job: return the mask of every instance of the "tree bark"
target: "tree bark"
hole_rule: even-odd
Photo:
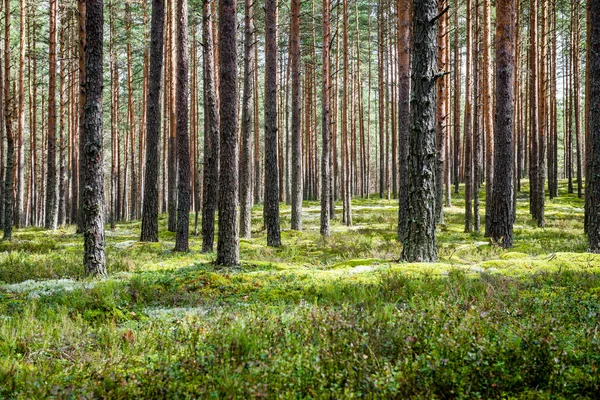
[[[399,192],[398,194],[399,202],[398,240],[403,241],[406,229],[407,215],[407,205],[409,184],[408,175],[408,161],[409,141],[410,119],[410,52],[411,40],[410,36],[411,6],[411,0],[399,0],[398,5],[398,49],[400,49],[398,71],[399,71],[398,132],[398,146],[399,150],[398,154],[399,170]]]
[[[600,253],[600,0],[588,0],[588,12],[590,20],[588,25],[589,33],[589,52],[590,56],[589,61],[590,64],[589,69],[589,120],[589,174],[586,200],[588,203],[586,209],[588,213],[587,219],[588,223],[588,245],[589,251],[596,253]]]
[[[472,120],[472,82],[471,75],[472,71],[471,62],[472,53],[471,49],[472,45],[471,5],[471,0],[466,0],[466,35],[465,90],[464,132],[465,147],[464,154],[465,205],[465,233],[470,233],[473,229],[473,143]]]
[[[219,92],[220,100],[220,164],[219,187],[219,231],[216,264],[221,265],[239,265],[238,209],[238,155],[237,88],[237,45],[236,41],[237,13],[237,3],[233,0],[220,0],[219,15],[219,78],[220,88]]]
[[[410,262],[433,262],[437,260],[437,251],[435,227],[435,173],[436,163],[435,128],[435,96],[437,69],[436,55],[437,51],[437,25],[435,17],[438,13],[438,0],[414,0],[413,5],[414,12],[413,21],[413,44],[414,54],[412,62],[410,120],[409,149],[409,180],[410,184],[408,202],[409,219],[401,259]]]
[[[514,110],[514,67],[515,19],[515,0],[498,0],[497,5],[496,42],[496,108],[494,126],[494,182],[490,207],[489,235],[494,242],[505,248],[511,247],[513,242],[513,186],[514,152],[513,148]]]
[[[211,22],[210,0],[205,0],[203,6],[203,37],[204,41],[203,52],[204,84],[204,110],[205,120],[204,153],[203,199],[202,220],[202,252],[213,252],[214,238],[215,214],[218,205],[219,185],[219,118],[217,108],[214,56]]]
[[[292,82],[292,92],[291,96],[292,110],[292,119],[291,123],[292,139],[292,183],[291,193],[292,197],[291,208],[291,229],[302,231],[302,210],[303,188],[303,165],[302,160],[303,148],[302,143],[301,106],[300,67],[300,0],[291,0],[290,46],[290,55]]]
[[[49,21],[50,25],[49,32],[49,68],[48,101],[48,123],[47,146],[47,175],[46,208],[45,229],[56,229],[57,196],[56,145],[56,82],[57,56],[56,52],[57,36],[57,0],[50,0]]]
[[[144,189],[143,214],[142,218],[141,241],[158,242],[158,226],[159,194],[158,189],[159,179],[161,110],[161,82],[163,58],[164,12],[164,0],[153,0],[152,5],[150,71],[146,116],[146,157]]]
[[[330,181],[330,168],[331,118],[330,89],[331,83],[330,68],[331,58],[330,7],[329,0],[323,0],[322,4],[323,22],[323,39],[322,62],[322,142],[321,187],[321,204],[320,227],[320,234],[325,237],[330,237],[330,203],[331,198],[330,193],[331,188]]]
[[[251,238],[252,182],[252,111],[252,98],[254,58],[254,5],[252,0],[245,0],[244,50],[244,75],[242,105],[242,113],[240,163],[240,236],[243,238]]]
[[[82,135],[81,139],[84,143],[82,157],[83,177],[82,181],[83,191],[83,199],[82,216],[84,231],[84,263],[86,274],[94,276],[106,275],[105,241],[104,236],[104,193],[103,170],[103,141],[102,118],[103,64],[103,0],[86,0],[86,74],[85,87],[87,96],[84,111],[84,118]]]
[[[277,152],[278,137],[277,120],[277,5],[275,0],[265,0],[265,90],[264,107],[265,129],[265,188],[264,211],[265,225],[267,232],[267,246],[277,247],[281,246],[279,212],[278,161]]]
[[[178,164],[177,226],[175,251],[184,252],[189,251],[189,219],[191,194],[190,169],[190,157],[188,124],[189,126],[188,103],[189,90],[188,81],[189,77],[188,28],[188,11],[187,0],[177,0],[177,63],[176,86],[176,110],[177,114],[176,129]]]

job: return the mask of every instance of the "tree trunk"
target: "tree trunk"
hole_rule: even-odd
[[[407,224],[406,234],[401,259],[410,262],[435,262],[437,258],[437,251],[435,227],[435,177],[436,161],[435,128],[435,96],[437,69],[436,57],[437,51],[437,37],[438,27],[435,19],[438,14],[438,0],[414,0],[413,5],[413,46],[414,52],[412,63],[409,148],[409,164],[408,169],[410,186],[408,200],[408,212],[411,217]]]
[[[588,25],[589,46],[590,62],[589,71],[589,122],[589,175],[587,188],[588,194],[586,197],[588,203],[586,209],[588,213],[587,219],[588,223],[588,245],[589,251],[596,253],[600,253],[600,0],[588,0],[588,12],[590,20]]]
[[[239,261],[238,212],[238,134],[237,111],[237,45],[236,41],[237,13],[237,3],[233,0],[220,0],[219,15],[219,43],[220,123],[220,165],[219,188],[219,232],[216,264],[221,265],[237,265]]]
[[[321,204],[320,227],[320,234],[325,237],[330,237],[330,206],[329,202],[331,199],[330,192],[331,188],[330,181],[330,152],[331,134],[330,130],[331,126],[331,98],[329,93],[331,84],[330,68],[331,58],[330,7],[329,0],[323,0],[322,4],[323,20],[322,79],[322,148],[321,181]]]
[[[240,155],[240,236],[243,238],[251,238],[252,181],[252,97],[254,57],[254,6],[252,0],[245,0],[244,52],[244,75],[242,105],[241,148]]]
[[[435,180],[436,188],[435,207],[436,223],[440,224],[444,224],[443,204],[444,192],[444,178],[445,150],[445,141],[447,126],[446,104],[447,100],[447,89],[445,77],[442,77],[436,81],[437,88],[436,101],[436,161]],[[446,20],[445,16],[438,19],[438,39],[437,60],[439,72],[445,72],[447,67],[446,52],[447,43]],[[440,14],[444,10],[443,2],[438,5]]]
[[[163,56],[164,14],[164,0],[153,0],[152,5],[150,71],[146,116],[146,156],[143,210],[141,234],[141,241],[158,242],[158,224],[159,196],[158,187],[159,179],[161,110],[161,103],[160,99]]]
[[[213,252],[214,237],[215,215],[218,203],[219,185],[219,118],[217,109],[216,88],[214,66],[213,34],[211,27],[211,21],[210,0],[205,0],[203,6],[203,37],[204,41],[203,52],[204,84],[204,110],[205,120],[204,153],[203,199],[202,220],[202,252]]]
[[[177,177],[177,131],[176,125],[177,121],[176,110],[176,84],[177,80],[176,73],[176,67],[173,62],[176,59],[175,18],[174,2],[170,2],[169,7],[170,12],[169,19],[169,42],[170,51],[168,52],[169,64],[168,72],[170,76],[171,81],[170,85],[165,87],[169,89],[169,127],[168,150],[168,198],[167,202],[168,212],[168,230],[175,233],[177,229],[177,196],[178,192]]]
[[[104,229],[104,193],[103,170],[103,141],[102,118],[103,60],[103,0],[86,0],[86,74],[85,87],[87,96],[84,111],[84,118],[82,135],[81,139],[84,143],[82,157],[82,167],[84,172],[82,181],[83,191],[83,206],[81,210],[84,230],[84,263],[86,274],[95,276],[106,275],[106,267]]]
[[[59,172],[58,195],[58,225],[61,226],[66,223],[66,205],[67,201],[66,170],[66,137],[65,133],[66,127],[66,50],[65,36],[66,24],[66,18],[63,14],[61,19],[60,40],[60,59],[61,57],[59,77],[60,75],[59,100]]]
[[[496,101],[494,149],[494,183],[490,207],[489,235],[493,241],[505,248],[511,247],[513,240],[513,185],[514,151],[513,147],[514,111],[514,67],[515,19],[515,0],[498,0],[497,5],[496,42]]]
[[[466,35],[465,90],[464,133],[465,146],[464,155],[465,205],[465,233],[470,233],[473,229],[473,143],[472,120],[472,82],[471,75],[472,71],[471,62],[472,53],[471,49],[472,41],[471,8],[471,0],[466,0]]]
[[[491,200],[493,191],[494,177],[494,136],[492,110],[493,105],[492,92],[492,67],[491,50],[492,46],[491,39],[491,0],[484,0],[483,9],[483,77],[482,81],[483,85],[483,121],[485,136],[485,173],[486,193],[485,216],[485,233],[487,236],[490,231],[490,222]]]
[[[176,110],[177,114],[176,127],[178,166],[177,224],[175,251],[184,252],[189,251],[189,219],[191,194],[190,171],[190,159],[188,121],[188,102],[189,90],[188,83],[189,75],[188,32],[188,11],[187,0],[177,0],[177,63],[176,86]]]
[[[83,131],[84,117],[84,109],[86,102],[86,91],[85,87],[86,73],[85,62],[86,64],[86,53],[85,49],[87,32],[86,31],[86,12],[87,0],[78,0],[78,55],[79,77],[79,125],[78,123],[79,136],[78,151],[80,156],[79,160],[78,171],[80,186],[77,194],[78,198],[79,210],[77,221],[77,232],[82,234],[84,229],[82,216],[80,215],[83,204],[83,179],[84,171],[81,157],[84,151],[84,145],[81,136]],[[48,193],[48,187],[46,187],[46,193]]]
[[[57,39],[57,0],[51,0],[49,10],[49,20],[50,24],[49,33],[49,57],[48,112],[47,158],[47,186],[45,229],[56,229],[57,194],[56,151],[56,79],[57,57],[56,51]]]
[[[128,127],[130,151],[130,161],[131,180],[130,187],[131,199],[129,203],[129,211],[128,209],[129,218],[125,219],[135,219],[137,212],[136,208],[138,200],[138,185],[135,162],[136,154],[136,135],[135,112],[133,82],[133,66],[131,45],[132,41],[131,28],[132,22],[131,9],[130,4],[131,0],[127,0],[125,4],[126,16],[125,26],[127,41],[126,49],[127,53],[127,69],[128,91]]]
[[[20,228],[23,224],[24,220],[24,200],[25,178],[25,168],[24,164],[25,152],[25,148],[24,144],[25,138],[25,51],[25,34],[26,0],[20,0],[20,38],[19,42],[20,54],[19,82],[18,107],[18,122],[17,151],[17,189],[15,213],[14,219],[16,228]]]
[[[265,189],[264,210],[265,226],[267,230],[267,242],[269,246],[277,247],[281,245],[280,233],[279,210],[278,166],[277,147],[278,142],[277,117],[277,8],[275,0],[266,0],[265,7],[265,90],[264,107],[265,129]]]
[[[3,219],[4,240],[12,240],[13,202],[12,191],[13,179],[14,138],[12,132],[10,103],[11,105],[10,76],[10,0],[5,0],[4,8],[5,10],[5,26],[4,49],[4,60],[5,64],[4,69],[4,118],[7,142],[6,165],[4,183],[3,213],[2,215]]]
[[[398,71],[399,69],[399,88],[398,93],[399,97],[398,108],[398,144],[399,150],[398,154],[399,168],[399,191],[398,195],[399,201],[398,239],[403,242],[406,230],[407,214],[407,205],[409,184],[408,175],[408,160],[410,120],[410,50],[411,40],[410,36],[411,6],[411,0],[399,0],[398,7],[398,49],[400,49]]]
[[[300,0],[291,0],[290,45],[290,56],[292,88],[291,100],[292,114],[291,128],[292,142],[292,182],[291,193],[292,197],[291,208],[291,229],[302,231],[302,211],[303,189],[303,170],[302,155],[303,153],[301,123],[301,106],[300,67]]]
[[[453,117],[454,141],[453,174],[454,191],[457,195],[460,191],[460,179],[461,149],[460,129],[461,125],[461,75],[462,77],[461,62],[458,22],[459,0],[455,0],[454,21],[454,71],[453,75],[454,81],[454,113]]]

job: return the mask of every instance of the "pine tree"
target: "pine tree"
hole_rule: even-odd
[[[82,177],[83,193],[83,207],[81,208],[84,231],[84,264],[86,274],[96,276],[106,275],[105,241],[104,236],[104,193],[103,170],[103,141],[102,118],[103,60],[103,26],[104,22],[103,5],[103,0],[86,0],[86,78],[85,82],[86,96],[82,137],[84,151],[82,155],[82,165],[84,173]]]
[[[413,5],[414,12],[413,21],[413,49],[411,91],[409,149],[409,164],[408,169],[410,186],[408,200],[408,212],[411,217],[408,222],[401,259],[410,262],[433,262],[437,260],[437,251],[435,227],[435,162],[436,157],[435,138],[435,93],[437,74],[437,28],[438,0],[414,0]]]

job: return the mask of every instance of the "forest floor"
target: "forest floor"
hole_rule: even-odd
[[[191,235],[191,253],[173,253],[174,234],[166,231],[166,219],[161,217],[160,243],[138,243],[140,221],[123,223],[106,232],[109,278],[102,280],[83,279],[82,239],[71,226],[52,232],[32,228],[15,231],[13,242],[0,242],[0,398],[124,398],[139,397],[192,398],[473,398],[482,397],[525,398],[598,397],[600,384],[600,255],[585,254],[587,241],[583,231],[583,200],[568,194],[563,181],[558,199],[546,200],[546,229],[537,228],[528,213],[528,192],[519,193],[514,248],[506,251],[492,245],[480,234],[463,234],[464,198],[455,196],[452,207],[445,209],[445,224],[438,229],[439,262],[434,264],[399,264],[401,245],[396,241],[397,200],[353,199],[354,226],[345,228],[338,219],[332,223],[332,238],[326,241],[319,237],[319,203],[306,201],[303,209],[305,232],[290,232],[290,208],[282,205],[282,248],[267,248],[260,207],[253,208],[253,234],[251,240],[241,240],[241,267],[223,269],[212,264],[216,254],[201,254],[201,238]]]

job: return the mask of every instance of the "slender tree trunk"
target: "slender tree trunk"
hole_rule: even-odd
[[[265,7],[265,96],[264,100],[265,136],[265,189],[264,212],[265,224],[267,231],[267,242],[269,246],[277,247],[281,245],[280,233],[278,193],[279,195],[278,178],[277,145],[278,141],[277,122],[277,6],[275,0],[266,0]]]
[[[342,178],[344,182],[343,200],[344,202],[344,221],[347,226],[352,226],[352,221],[351,201],[350,158],[348,140],[348,101],[350,96],[348,92],[349,88],[349,59],[348,52],[349,48],[348,43],[348,0],[343,0],[343,88],[342,123],[343,164],[345,164],[342,173]]]
[[[177,120],[176,111],[176,94],[177,70],[174,62],[177,53],[175,35],[175,2],[170,2],[169,31],[169,41],[170,45],[169,58],[169,73],[171,80],[171,84],[165,88],[169,88],[169,126],[168,155],[168,228],[169,232],[176,232],[177,228],[177,196],[178,192],[177,177],[177,172],[178,168],[177,163],[178,159],[177,154],[177,131],[176,124]]]
[[[398,93],[399,97],[398,108],[398,128],[399,150],[398,154],[399,160],[399,209],[398,240],[403,241],[405,233],[407,217],[407,206],[409,185],[408,174],[408,161],[409,141],[410,119],[410,52],[411,40],[410,36],[411,8],[411,0],[399,0],[398,7],[398,49],[400,49],[398,71],[399,69],[399,88]]]
[[[321,203],[320,232],[323,237],[330,237],[330,206],[329,201],[331,200],[330,191],[330,156],[331,134],[330,130],[331,126],[331,99],[330,94],[331,78],[330,73],[331,55],[330,8],[329,0],[323,0],[322,4],[323,20],[323,40],[322,63],[322,78],[323,82],[322,91],[322,144],[321,187]]]
[[[414,0],[413,5],[414,12],[413,21],[413,43],[414,55],[412,60],[411,99],[409,146],[409,181],[408,212],[411,218],[408,222],[402,255],[402,259],[409,262],[433,262],[437,260],[437,251],[435,227],[435,170],[436,166],[435,125],[435,96],[437,69],[436,57],[437,49],[437,24],[434,19],[438,13],[438,0]]]
[[[485,171],[486,193],[485,216],[485,234],[489,236],[491,219],[490,217],[494,179],[494,135],[492,111],[494,105],[492,97],[492,64],[491,51],[492,47],[491,38],[491,0],[484,0],[483,7],[483,75],[482,79],[483,87],[483,121],[485,136]]]
[[[86,74],[85,87],[87,96],[84,111],[84,118],[82,135],[81,139],[84,143],[82,157],[82,166],[84,173],[82,178],[83,196],[82,218],[84,229],[84,263],[86,274],[95,276],[106,275],[106,267],[104,229],[104,193],[103,170],[103,141],[102,118],[103,60],[103,0],[86,0]]]
[[[436,223],[440,224],[444,224],[443,204],[444,192],[444,180],[445,148],[445,141],[447,126],[446,106],[447,98],[446,90],[448,90],[445,79],[442,77],[436,81],[437,88],[436,103],[436,163],[435,178],[436,190],[435,205]],[[446,55],[447,39],[447,34],[446,19],[443,15],[438,21],[438,41],[437,58],[438,68],[440,72],[445,72],[447,65]],[[438,4],[439,13],[442,13],[444,9],[444,1]]]
[[[237,15],[237,3],[233,0],[220,0],[219,15],[219,44],[220,122],[220,165],[219,188],[219,233],[216,264],[221,265],[237,265],[239,261],[238,212],[238,155],[237,90],[237,48],[236,37]]]
[[[302,155],[303,154],[301,122],[301,104],[300,69],[300,0],[291,0],[290,46],[292,87],[291,101],[292,113],[291,129],[292,133],[292,185],[291,193],[292,197],[291,208],[291,229],[302,231],[303,170]]]
[[[217,208],[219,191],[219,118],[217,108],[216,87],[214,69],[213,33],[211,27],[211,21],[210,0],[205,0],[203,7],[203,37],[204,41],[203,52],[204,82],[204,109],[205,121],[204,150],[204,170],[202,224],[202,236],[203,240],[202,249],[205,253],[213,251],[214,237],[215,213]]]
[[[539,226],[543,226],[543,220],[540,214],[540,210],[538,202],[539,180],[539,151],[538,102],[538,96],[537,75],[538,77],[537,58],[538,43],[537,36],[537,0],[531,0],[530,7],[530,68],[530,81],[529,86],[530,92],[529,96],[530,114],[530,140],[531,144],[530,149],[530,209],[532,216],[537,222]]]
[[[13,180],[14,137],[12,131],[11,111],[10,106],[11,105],[10,74],[10,0],[5,0],[4,8],[5,12],[4,60],[5,64],[4,69],[4,119],[7,143],[6,164],[4,182],[3,219],[4,240],[12,240],[13,202],[12,192]]]
[[[86,64],[86,53],[85,49],[87,32],[86,31],[86,14],[87,0],[78,0],[78,20],[79,24],[78,33],[78,55],[79,77],[79,123],[78,127],[79,133],[79,138],[78,149],[80,156],[79,163],[78,180],[82,183],[79,187],[78,196],[79,211],[77,221],[77,233],[83,233],[84,226],[81,214],[83,205],[83,174],[85,173],[81,158],[84,151],[84,145],[81,137],[83,133],[84,115],[84,109],[86,102],[86,91],[85,87],[86,73],[85,62]],[[46,185],[46,195],[49,189]]]
[[[58,225],[64,225],[66,222],[67,187],[66,182],[66,152],[67,148],[65,131],[66,129],[66,66],[66,40],[65,36],[66,26],[66,18],[63,14],[61,20],[61,28],[59,33],[60,39],[60,70],[59,74],[60,78],[59,95],[59,171],[58,194]]]
[[[245,0],[244,52],[244,78],[243,87],[242,110],[240,170],[240,236],[243,238],[251,238],[252,182],[252,105],[252,97],[254,58],[254,6],[252,0]]]
[[[143,214],[142,218],[141,241],[158,242],[158,228],[159,194],[158,189],[159,179],[161,110],[160,94],[163,57],[164,13],[164,0],[153,0],[152,5],[150,64],[150,73],[146,117],[146,164],[145,168]]]
[[[573,77],[574,91],[573,100],[576,147],[577,185],[577,193],[579,198],[583,198],[583,195],[582,150],[581,118],[580,93],[580,27],[579,2],[572,2],[573,12],[574,16],[573,21],[575,25],[574,31],[573,54]]]
[[[136,208],[138,200],[138,178],[136,172],[136,167],[135,163],[136,155],[136,134],[135,113],[133,82],[133,65],[131,45],[132,41],[131,27],[132,23],[131,8],[131,0],[127,0],[125,4],[126,16],[125,26],[127,41],[126,49],[127,53],[127,69],[128,91],[128,127],[130,151],[130,161],[131,180],[130,187],[131,199],[128,212],[130,220],[136,218],[137,211]]]
[[[16,137],[17,153],[17,188],[15,214],[14,219],[16,228],[20,228],[23,224],[24,220],[24,200],[25,178],[25,168],[24,164],[25,152],[25,147],[24,143],[25,139],[25,64],[25,36],[26,0],[20,0],[20,30],[19,41],[20,55],[18,105],[18,136]]]
[[[56,223],[57,178],[56,167],[56,80],[57,56],[56,52],[57,36],[57,0],[50,0],[50,13],[49,17],[50,23],[49,33],[50,37],[49,42],[49,71],[48,114],[47,156],[47,185],[46,210],[45,229],[56,229]]]
[[[472,45],[471,0],[466,0],[466,33],[465,94],[464,136],[465,140],[464,161],[465,165],[464,169],[465,191],[465,232],[470,233],[473,229],[473,149],[472,114],[472,82],[471,75],[472,71],[471,62],[472,53],[471,49]]]
[[[177,63],[176,86],[176,107],[177,117],[176,124],[178,179],[177,212],[177,226],[175,251],[184,252],[189,251],[189,219],[191,194],[189,134],[188,129],[189,122],[188,107],[189,88],[188,84],[189,76],[188,27],[188,11],[187,0],[178,0],[176,16],[177,22],[176,26],[177,32]]]
[[[493,241],[505,248],[511,247],[513,239],[513,185],[514,151],[513,147],[514,111],[514,85],[513,76],[514,70],[515,16],[515,0],[498,0],[497,5],[496,44],[496,98],[494,158],[494,183],[490,208],[489,234]]]
[[[460,127],[461,129],[461,78],[462,74],[461,65],[460,45],[459,42],[458,15],[460,0],[455,0],[454,13],[454,72],[453,76],[454,80],[454,113],[453,118],[454,140],[453,174],[454,191],[457,195],[460,191],[460,178],[461,150]]]

